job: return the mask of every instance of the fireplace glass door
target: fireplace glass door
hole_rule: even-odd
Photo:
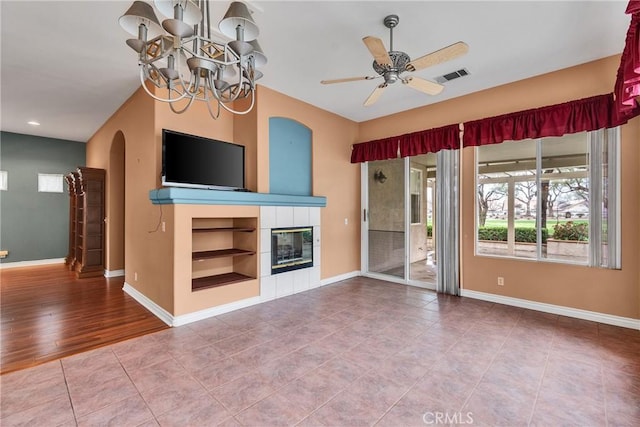
[[[272,274],[306,268],[313,266],[313,227],[298,227],[296,228],[290,228],[272,229],[271,239],[272,245]]]

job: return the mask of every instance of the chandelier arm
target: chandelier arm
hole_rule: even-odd
[[[216,114],[214,114],[211,108],[211,103],[208,99],[206,102],[209,113],[211,117],[215,120],[220,116],[220,106],[221,102],[217,100],[216,99],[217,106],[217,110]]]
[[[195,96],[191,96],[189,99],[189,101],[185,107],[181,110],[176,109],[174,106],[173,102],[170,102],[169,105],[172,111],[173,112],[177,114],[181,114],[188,110],[192,104],[195,98]]]
[[[181,73],[178,73],[178,74],[183,91],[181,99],[188,95],[191,96],[190,93],[189,89],[194,82],[193,81],[194,77],[194,73],[190,71],[190,77],[188,86],[186,85]]]
[[[178,101],[182,99],[186,96],[186,92],[181,95],[180,97],[172,99],[170,98],[161,98],[150,92],[146,85],[144,75],[144,68],[142,65],[140,68],[140,76],[141,84],[147,94],[154,99],[158,101],[164,102],[171,103]],[[167,89],[170,91],[173,89]]]
[[[238,91],[236,92],[234,97],[227,100],[226,102],[232,102],[238,99],[243,83],[245,79],[243,71],[243,68],[240,61],[239,63],[239,67],[238,71],[239,77],[239,81],[237,85],[238,89]]]
[[[233,114],[242,115],[249,113],[252,109],[254,105],[255,101],[255,89],[254,87],[251,91],[251,103],[249,107],[246,110],[242,111],[237,111],[232,109],[228,107],[223,103],[219,103],[223,108]]]

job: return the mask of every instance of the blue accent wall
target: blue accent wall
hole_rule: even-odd
[[[278,117],[271,117],[269,121],[269,193],[278,194],[308,196],[312,196],[312,138],[310,129],[294,120]]]
[[[86,163],[86,143],[5,132],[0,132],[0,170],[8,171],[8,191],[0,191],[0,249],[9,251],[9,256],[0,262],[4,263],[63,258],[68,254],[69,193],[65,182],[63,193],[42,193],[37,190],[37,173],[67,174]]]

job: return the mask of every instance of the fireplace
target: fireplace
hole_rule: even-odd
[[[272,263],[271,272],[274,274],[311,267],[313,266],[313,227],[298,227],[294,228],[288,227],[287,228],[271,229],[271,250]]]

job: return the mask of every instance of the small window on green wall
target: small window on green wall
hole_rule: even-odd
[[[8,187],[8,176],[7,171],[0,171],[0,191],[7,191]]]

